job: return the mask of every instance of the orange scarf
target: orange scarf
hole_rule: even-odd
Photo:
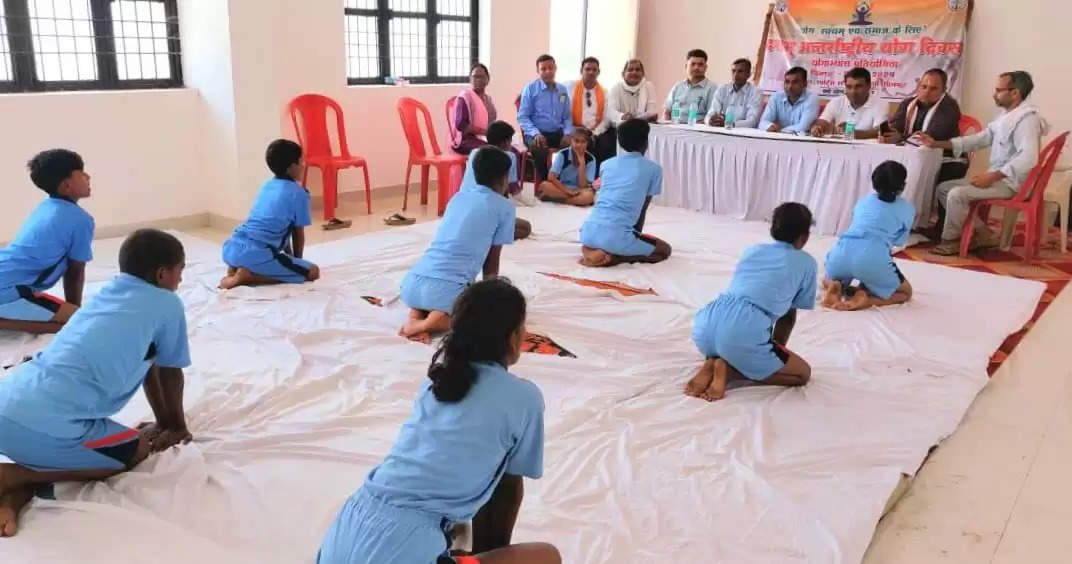
[[[584,86],[582,81],[577,81],[574,87],[572,106],[572,118],[574,126],[583,126],[583,103],[582,99],[584,91]],[[598,82],[594,88],[596,99],[596,116],[597,126],[603,120],[605,105],[605,95],[604,90]]]

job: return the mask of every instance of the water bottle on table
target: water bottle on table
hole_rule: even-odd
[[[734,107],[729,107],[724,116],[724,127],[727,129],[733,129],[735,125],[736,116]]]
[[[694,101],[690,103],[688,111],[688,124],[691,126],[697,124],[698,118],[698,102]]]
[[[854,118],[850,118],[850,120],[845,123],[844,135],[844,139],[849,140],[855,140],[855,132],[856,126]]]
[[[671,123],[678,123],[680,118],[681,113],[681,109],[679,105],[675,102],[673,105],[671,113]]]

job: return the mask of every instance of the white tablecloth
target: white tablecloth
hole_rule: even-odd
[[[901,162],[909,171],[904,197],[916,205],[918,224],[928,219],[933,196],[934,184],[942,159],[940,150],[886,145],[865,141],[851,142],[768,133],[755,130],[728,130],[701,125],[654,125],[650,135],[648,156],[663,166],[663,194],[654,200],[658,204],[752,220],[767,220],[776,206],[788,200],[803,203],[812,210],[816,224],[815,233],[829,235],[840,233],[849,227],[855,202],[872,191],[870,176],[875,167],[886,159]]]

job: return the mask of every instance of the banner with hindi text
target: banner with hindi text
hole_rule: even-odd
[[[837,96],[843,92],[843,74],[857,65],[871,71],[873,94],[892,102],[914,95],[917,81],[926,70],[937,67],[945,70],[949,76],[949,91],[959,98],[965,42],[973,0],[777,0],[773,5],[761,51],[763,55],[759,87],[767,93],[783,90],[783,74],[791,67],[800,66],[809,70],[809,90],[823,97]]]

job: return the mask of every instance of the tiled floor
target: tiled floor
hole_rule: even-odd
[[[1063,564],[1072,562],[1072,536],[1066,531],[1072,516],[1072,426],[1072,357],[1066,348],[1072,329],[1072,291],[1062,292],[993,378],[972,406],[957,432],[936,449],[893,510],[879,523],[874,540],[864,560],[866,564],[937,563],[976,564]],[[381,219],[401,206],[400,198],[373,200],[373,216],[366,215],[363,202],[344,201],[337,215],[354,221],[350,229],[324,231],[315,227],[306,231],[309,244],[341,239],[387,228]],[[220,243],[230,234],[221,229],[203,228],[188,233]],[[406,215],[425,221],[436,219],[434,206],[411,206]]]

